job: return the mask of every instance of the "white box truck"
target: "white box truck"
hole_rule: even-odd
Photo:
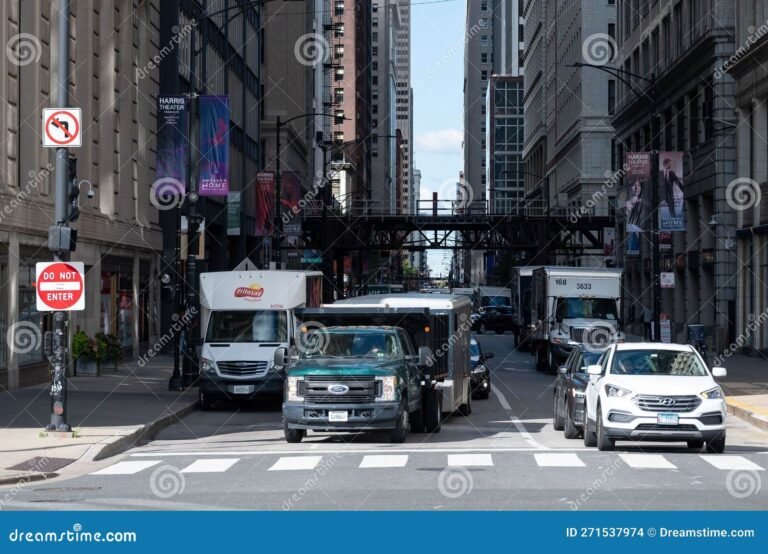
[[[319,306],[322,302],[322,273],[307,271],[267,271],[251,270],[202,273],[200,277],[202,350],[200,356],[199,403],[203,410],[211,409],[217,399],[236,398],[250,399],[258,395],[282,396],[285,377],[284,371],[274,367],[274,354],[277,348],[284,347],[289,349],[294,345],[295,323],[293,312],[294,308]]]
[[[623,342],[625,338],[619,317],[622,282],[622,269],[613,269],[552,266],[536,268],[533,272],[533,288],[534,330],[532,336],[536,357],[536,370],[556,372],[575,346],[582,344],[598,351],[613,342]]]

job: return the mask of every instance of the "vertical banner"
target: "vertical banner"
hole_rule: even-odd
[[[200,143],[199,178],[198,193],[202,196],[227,196],[229,192],[229,135],[230,111],[227,96],[199,96],[199,121]]]
[[[604,257],[609,258],[616,256],[615,250],[616,232],[615,227],[605,227],[603,231]]]
[[[627,199],[626,206],[627,217],[626,222],[626,232],[631,233],[647,232],[649,219],[651,212],[651,189],[650,185],[651,177],[651,158],[649,152],[627,152],[625,156],[626,178]]]
[[[660,251],[672,251],[672,236],[671,232],[659,232],[659,247]]]
[[[227,236],[239,236],[241,233],[241,192],[229,192],[227,199]]]
[[[274,206],[275,184],[275,176],[273,172],[261,172],[257,174],[256,193],[256,231],[255,235],[263,237],[271,236],[274,222]]]
[[[627,234],[626,245],[626,254],[629,256],[638,256],[640,253],[640,233],[633,232]]]
[[[283,232],[288,237],[297,237],[301,236],[302,229],[301,220],[301,215],[299,211],[299,203],[301,196],[301,187],[299,174],[295,172],[290,171],[286,172],[281,172],[281,204],[282,216],[284,219]]]
[[[158,96],[157,127],[156,181],[153,192],[157,195],[171,193],[179,196],[184,194],[186,186],[187,172],[187,148],[188,102],[186,97],[177,95]]]
[[[685,231],[684,196],[683,173],[683,152],[659,152],[659,231]]]

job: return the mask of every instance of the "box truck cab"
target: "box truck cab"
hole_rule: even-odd
[[[301,271],[254,271],[203,272],[200,277],[202,346],[200,357],[199,402],[202,409],[210,409],[216,400],[224,398],[238,398],[249,399],[259,395],[282,396],[285,376],[283,371],[274,366],[274,352],[279,347],[291,348],[294,343],[295,323],[293,312],[295,308],[320,305],[322,298],[322,273]]]
[[[532,336],[536,355],[536,366],[538,370],[555,372],[570,354],[573,347],[582,344],[586,347],[601,350],[610,343],[623,342],[625,338],[619,317],[622,280],[622,269],[589,268],[554,266],[535,269],[533,273],[533,297],[536,320],[535,329]]]

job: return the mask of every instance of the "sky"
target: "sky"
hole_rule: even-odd
[[[422,172],[420,199],[431,199],[433,192],[438,192],[439,199],[455,199],[455,183],[463,166],[462,142],[463,138],[463,100],[465,13],[465,0],[451,0],[441,3],[423,3],[429,0],[412,0],[412,25],[411,29],[412,51],[412,85],[414,92],[414,167]],[[428,262],[433,275],[447,275],[449,268],[443,266],[443,259],[448,260],[443,251],[428,250]]]

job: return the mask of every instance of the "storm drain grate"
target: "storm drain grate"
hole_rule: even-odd
[[[6,469],[13,470],[45,473],[54,472],[76,461],[76,459],[46,457],[35,457],[13,466]]]

